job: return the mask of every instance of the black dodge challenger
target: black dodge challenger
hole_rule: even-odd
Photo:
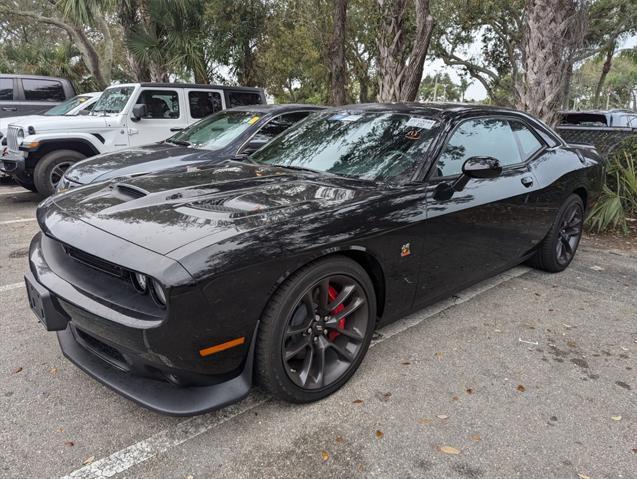
[[[90,375],[142,405],[167,414],[192,415],[227,405],[245,396],[255,381],[279,398],[296,402],[315,401],[337,390],[351,377],[362,361],[375,328],[524,261],[549,272],[559,272],[569,265],[578,247],[585,213],[599,193],[602,175],[599,157],[590,149],[568,146],[548,127],[521,112],[478,106],[402,104],[375,104],[328,109],[295,126],[244,161],[229,160],[205,170],[176,175],[157,174],[83,187],[45,200],[36,211],[41,231],[32,239],[26,283],[31,308],[48,330],[56,331],[64,355]]]

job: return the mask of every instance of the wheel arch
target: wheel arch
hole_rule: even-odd
[[[582,186],[580,186],[573,191],[573,195],[574,194],[578,195],[581,198],[584,205],[585,212],[588,211],[588,191]]]
[[[99,154],[99,150],[92,144],[88,141],[80,138],[69,138],[71,139],[49,140],[43,140],[37,150],[32,152],[29,154],[28,167],[34,168],[39,160],[46,155],[57,150],[69,150],[76,151],[86,156],[86,158]]]
[[[269,296],[271,296],[281,285],[285,280],[301,269],[315,262],[330,258],[336,256],[343,256],[355,262],[365,270],[373,284],[374,290],[376,296],[377,318],[383,317],[386,297],[386,283],[384,271],[380,262],[370,251],[363,247],[353,246],[344,248],[331,248],[304,260],[296,265],[294,269],[289,270],[277,280]]]

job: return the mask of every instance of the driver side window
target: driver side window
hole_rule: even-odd
[[[512,165],[522,162],[519,149],[510,125],[508,121],[501,119],[478,118],[465,121],[455,131],[444,148],[437,162],[433,177],[442,177],[455,176],[461,174],[463,164],[468,158],[478,156],[497,158],[502,166]]]

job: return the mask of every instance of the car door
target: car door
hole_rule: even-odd
[[[51,79],[33,78],[23,78],[19,80],[22,87],[23,99],[18,106],[19,115],[41,114],[52,107],[66,100],[66,94],[61,81]]]
[[[180,90],[171,88],[145,88],[140,91],[135,104],[146,104],[146,114],[138,121],[129,123],[129,142],[132,147],[162,141],[188,125],[187,112],[180,106],[186,103],[180,100]]]
[[[19,110],[18,94],[18,90],[16,87],[16,81],[14,78],[0,77],[0,118],[12,117],[20,115]]]
[[[416,303],[427,303],[442,297],[519,262],[542,238],[543,217],[538,214],[541,207],[534,197],[539,187],[529,164],[545,146],[537,134],[520,119],[504,117],[478,117],[463,120],[449,136],[430,172],[426,188],[427,217],[423,231],[424,239],[423,260]],[[449,188],[461,175],[463,162],[472,157],[492,157],[498,159],[504,171],[498,176],[490,179],[470,179],[464,188],[449,195]]]

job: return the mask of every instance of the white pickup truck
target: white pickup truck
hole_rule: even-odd
[[[23,186],[44,195],[52,194],[67,168],[75,162],[94,155],[140,145],[161,141],[202,118],[223,109],[235,106],[265,103],[265,95],[262,89],[242,87],[168,83],[135,83],[112,86],[106,89],[89,115],[76,117],[30,117],[29,121],[12,123],[8,126],[7,137],[8,154],[2,158],[1,171],[12,176]]]

